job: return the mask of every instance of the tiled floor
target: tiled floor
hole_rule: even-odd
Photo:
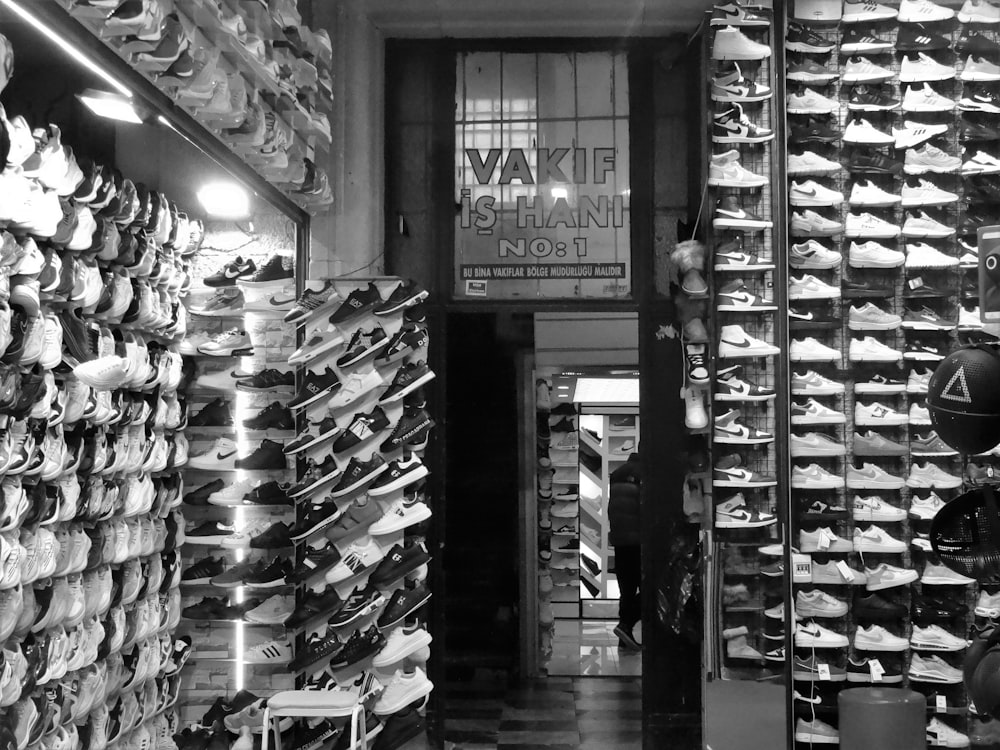
[[[641,746],[641,682],[634,678],[591,678],[550,677],[509,690],[486,684],[457,684],[448,686],[447,713],[445,721],[445,750],[635,750]]]
[[[552,654],[546,666],[549,676],[641,676],[641,654],[619,649],[618,639],[612,632],[616,624],[615,620],[566,620],[556,619],[552,644]],[[635,635],[641,642],[641,624],[635,628]]]

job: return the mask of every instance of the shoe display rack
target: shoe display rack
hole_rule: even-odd
[[[984,338],[978,312],[976,229],[994,220],[996,159],[995,98],[983,82],[1000,81],[1000,70],[990,61],[1000,49],[997,39],[1000,10],[986,3],[944,4],[905,0],[898,7],[848,1],[839,24],[788,24],[788,169],[791,360],[793,543],[809,559],[812,573],[796,578],[796,615],[802,619],[795,632],[796,740],[837,735],[836,690],[845,683],[905,685],[928,696],[928,741],[931,746],[959,746],[969,728],[960,668],[975,598],[972,582],[950,571],[934,559],[927,534],[933,515],[964,486],[960,458],[933,433],[924,398],[932,369],[955,345]]]
[[[313,31],[303,23],[295,0],[284,0],[267,5],[253,0],[53,0],[43,1],[57,3],[133,68],[211,131],[236,155],[302,207],[314,213],[331,205],[333,200],[327,173],[320,167],[330,150],[331,136],[329,117],[333,100],[332,80],[333,49],[326,30]]]
[[[220,331],[185,342],[202,359],[239,356],[246,370],[227,368],[202,373],[196,382],[206,403],[194,419],[212,444],[188,463],[206,482],[188,496],[188,501],[227,515],[190,529],[188,541],[229,550],[223,559],[205,558],[186,572],[192,586],[209,585],[230,597],[205,599],[184,610],[186,616],[213,629],[203,639],[211,659],[238,663],[245,689],[225,701],[218,697],[199,724],[234,733],[245,725],[260,733],[260,702],[277,690],[299,685],[346,694],[366,703],[370,737],[392,725],[423,726],[416,710],[433,688],[424,671],[431,639],[419,614],[431,595],[426,586],[428,555],[423,528],[432,514],[423,488],[428,469],[420,460],[434,423],[427,411],[422,387],[435,377],[426,364],[429,340],[420,303],[427,295],[415,282],[376,278],[361,284],[320,280],[308,283],[296,301],[292,265],[278,256],[256,269],[252,258],[240,256],[204,280],[220,289],[213,298],[191,308],[193,316],[224,319]],[[342,728],[326,723],[296,729],[295,744],[332,740]],[[235,638],[211,643],[219,626],[230,628],[237,622]],[[235,410],[219,392],[238,393]],[[218,473],[222,461],[229,461],[222,482]],[[349,738],[340,734],[338,747],[349,747]]]
[[[607,515],[607,506],[610,499],[610,474],[638,451],[640,428],[638,413],[622,414],[586,414],[580,416],[580,483],[579,488],[580,526],[579,560],[581,581],[590,598],[596,600],[617,600],[619,596],[617,583],[610,575],[614,569],[614,550],[609,541],[610,526]],[[585,601],[582,608],[585,613],[589,610]],[[616,608],[611,616],[618,614]]]
[[[709,20],[704,56],[709,69],[706,105],[710,113],[706,181],[708,188],[705,235],[711,250],[711,272],[706,291],[710,327],[707,336],[689,322],[684,331],[687,372],[686,424],[693,435],[708,433],[711,412],[711,482],[700,482],[705,495],[711,495],[714,517],[704,523],[713,530],[713,553],[708,567],[716,612],[721,612],[721,621],[711,625],[713,670],[725,679],[759,679],[779,675],[785,670],[785,574],[778,526],[785,490],[778,445],[780,360],[784,350],[775,287],[785,279],[779,265],[784,254],[776,240],[784,235],[774,224],[781,221],[780,191],[772,189],[778,182],[775,128],[782,109],[775,98],[774,64],[776,32],[771,11],[751,10],[737,4],[718,5]],[[701,338],[708,338],[714,351],[709,362]],[[682,243],[674,254],[679,254],[694,243]]]
[[[181,264],[201,243],[202,230],[163,194],[125,179],[103,183],[95,178],[103,169],[83,170],[70,147],[45,148],[46,141],[58,143],[58,126],[36,121],[37,153],[29,125],[21,118],[9,123],[4,115],[4,132],[28,134],[6,157],[13,168],[4,171],[5,212],[0,255],[0,376],[4,383],[0,461],[0,741],[6,748],[152,746],[177,731],[178,673],[190,651],[190,642],[173,636],[180,616],[180,546],[184,540],[184,520],[179,508],[182,482],[177,470],[186,460],[184,385],[188,378],[176,347],[187,326],[181,303],[189,284]]]

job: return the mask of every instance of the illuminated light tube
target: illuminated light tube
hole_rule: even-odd
[[[72,45],[52,30],[34,15],[24,9],[16,0],[0,0],[0,5],[6,7],[46,37],[73,59],[89,71],[103,80],[124,96],[131,98],[133,93],[125,86]]]
[[[197,191],[197,198],[209,216],[218,219],[241,219],[248,218],[251,213],[249,195],[245,189],[233,182],[217,182],[205,185]]]
[[[95,114],[101,117],[118,121],[136,124],[142,124],[144,120],[130,98],[114,93],[106,92],[88,88],[75,96]]]

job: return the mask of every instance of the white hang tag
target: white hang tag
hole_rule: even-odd
[[[869,659],[869,667],[871,678],[873,682],[881,682],[884,674],[885,674],[885,670],[878,659]]]
[[[820,529],[818,539],[818,548],[821,550],[827,550],[830,546],[831,538],[828,532],[824,529]]]
[[[855,578],[854,572],[847,564],[844,560],[840,560],[835,564],[842,577],[848,582],[853,582]]]
[[[936,695],[936,713],[946,713],[948,708],[946,695]]]
[[[831,675],[829,665],[825,663],[820,663],[817,667],[818,675],[821,680],[831,680]]]

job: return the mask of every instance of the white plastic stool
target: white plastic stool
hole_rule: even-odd
[[[284,717],[305,718],[350,718],[351,742],[350,747],[354,750],[367,750],[367,744],[364,707],[358,702],[356,697],[347,692],[333,691],[293,690],[279,692],[268,699],[264,712],[261,750],[268,750],[269,734],[273,728],[275,741],[275,750],[281,750],[280,721],[275,722],[272,728],[271,720]]]

